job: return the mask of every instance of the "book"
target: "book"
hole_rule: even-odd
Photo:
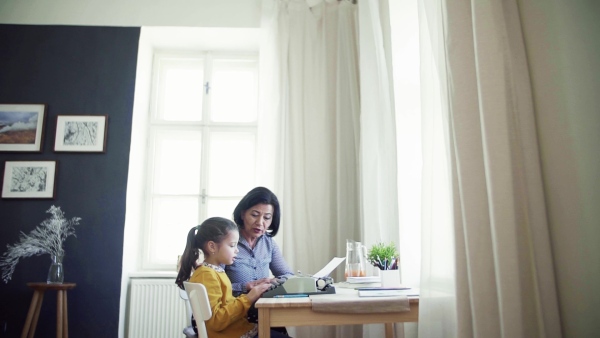
[[[347,277],[346,280],[347,283],[357,284],[372,283],[379,283],[380,281],[380,277],[378,276],[372,276],[368,277]]]
[[[400,296],[418,296],[418,290],[412,289],[408,287],[370,287],[368,288],[357,288],[359,297],[377,297]]]

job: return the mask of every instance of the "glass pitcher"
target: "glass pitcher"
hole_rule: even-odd
[[[347,240],[346,261],[345,273],[345,277],[366,277],[366,247],[359,242],[351,240]]]

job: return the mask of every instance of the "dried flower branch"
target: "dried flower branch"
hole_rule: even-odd
[[[7,244],[8,250],[3,254],[0,260],[0,265],[2,269],[2,279],[6,284],[10,280],[17,264],[20,259],[37,255],[47,254],[60,256],[64,255],[63,245],[65,240],[72,235],[76,237],[74,226],[79,224],[81,217],[74,217],[70,220],[66,220],[64,212],[60,208],[53,205],[45,212],[53,215],[44,221],[36,228],[28,234],[21,232],[19,238],[19,242],[14,245]]]

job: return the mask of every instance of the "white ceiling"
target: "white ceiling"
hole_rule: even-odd
[[[100,26],[178,26],[201,27],[259,27],[261,0],[108,0],[0,0],[0,23],[5,24],[81,25]]]

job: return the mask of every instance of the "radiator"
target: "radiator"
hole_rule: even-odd
[[[131,280],[128,308],[128,324],[127,326],[128,338],[169,338],[173,337],[180,338],[185,336],[182,332],[188,321],[185,302],[180,296],[179,289],[174,282],[174,279],[139,279],[135,278]]]

